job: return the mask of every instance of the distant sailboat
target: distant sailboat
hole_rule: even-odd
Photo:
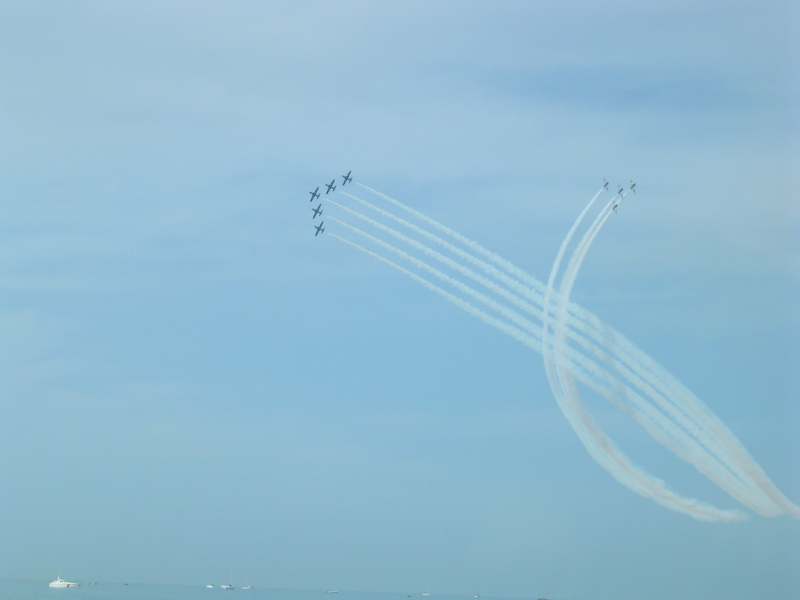
[[[66,581],[59,576],[57,578],[49,583],[49,588],[57,589],[61,589],[78,588],[79,584],[75,582]]]

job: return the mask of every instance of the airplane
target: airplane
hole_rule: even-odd
[[[603,189],[608,190],[609,186],[609,183],[607,179],[604,179]]]
[[[636,193],[636,186],[637,184],[632,179],[630,185],[630,190],[634,193]]]
[[[319,186],[317,186],[315,190],[311,192],[307,192],[311,195],[310,202],[312,202],[318,198],[319,198],[320,194],[319,193]]]
[[[620,186],[618,190],[618,192],[619,200],[615,201],[613,205],[612,206],[613,211],[616,212],[622,199],[624,198],[624,187]]]
[[[320,224],[315,227],[316,232],[315,233],[315,237],[317,237],[320,233],[324,233],[325,231],[324,226],[324,222],[323,220]]]
[[[335,191],[336,187],[335,183],[335,179],[336,178],[332,179],[330,183],[326,184],[325,184],[327,188],[326,193],[326,195],[330,193],[331,191]]]
[[[312,220],[316,218],[317,216],[322,214],[323,210],[321,202],[317,207],[313,209],[313,213]]]
[[[343,175],[342,174],[343,181],[342,186],[346,185],[347,183],[352,181],[352,179],[350,176],[352,172],[350,169],[347,174]]]

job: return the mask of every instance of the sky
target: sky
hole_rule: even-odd
[[[189,583],[232,578],[265,586],[619,599],[788,597],[799,592],[800,522],[756,517],[737,525],[708,525],[669,512],[621,487],[592,461],[560,413],[547,386],[541,358],[398,274],[326,237],[313,239],[307,191],[350,168],[356,179],[391,194],[497,251],[545,281],[562,236],[604,178],[638,181],[640,193],[604,229],[585,265],[573,296],[637,343],[698,394],[731,428],[789,498],[800,502],[797,384],[799,269],[797,10],[790,2],[258,2],[42,2],[0,1],[0,332],[1,416],[0,577],[75,578]],[[736,504],[596,397],[590,407],[627,453],[682,491],[726,507]]]

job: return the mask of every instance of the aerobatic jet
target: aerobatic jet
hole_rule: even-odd
[[[313,213],[312,220],[316,218],[317,216],[321,215],[323,211],[322,204],[321,202],[317,207],[313,209]]]
[[[342,187],[343,186],[352,181],[351,175],[352,171],[351,169],[347,174],[341,176],[343,179]]]
[[[606,179],[604,179],[603,189],[608,190],[609,186],[609,181]]]
[[[324,222],[323,220],[320,224],[315,227],[315,237],[316,237],[321,233],[325,233]]]
[[[620,201],[624,198],[624,187],[620,186],[618,190],[618,192],[619,200],[615,200],[614,204],[612,205],[612,209],[616,212],[619,206]]]
[[[630,190],[634,193],[636,193],[636,186],[637,184],[632,179],[630,185]]]
[[[310,194],[311,198],[310,197],[310,202],[312,202],[318,198],[319,198],[320,194],[319,193],[319,186],[317,186],[315,190],[311,192],[307,192]]]
[[[326,184],[325,184],[327,188],[326,193],[326,195],[330,193],[331,191],[335,191],[336,187],[335,183],[335,179],[336,178],[332,179],[330,183]]]

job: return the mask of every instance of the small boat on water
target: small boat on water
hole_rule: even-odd
[[[66,581],[59,576],[57,578],[49,583],[49,588],[56,589],[63,589],[78,588],[79,584],[75,582]]]

